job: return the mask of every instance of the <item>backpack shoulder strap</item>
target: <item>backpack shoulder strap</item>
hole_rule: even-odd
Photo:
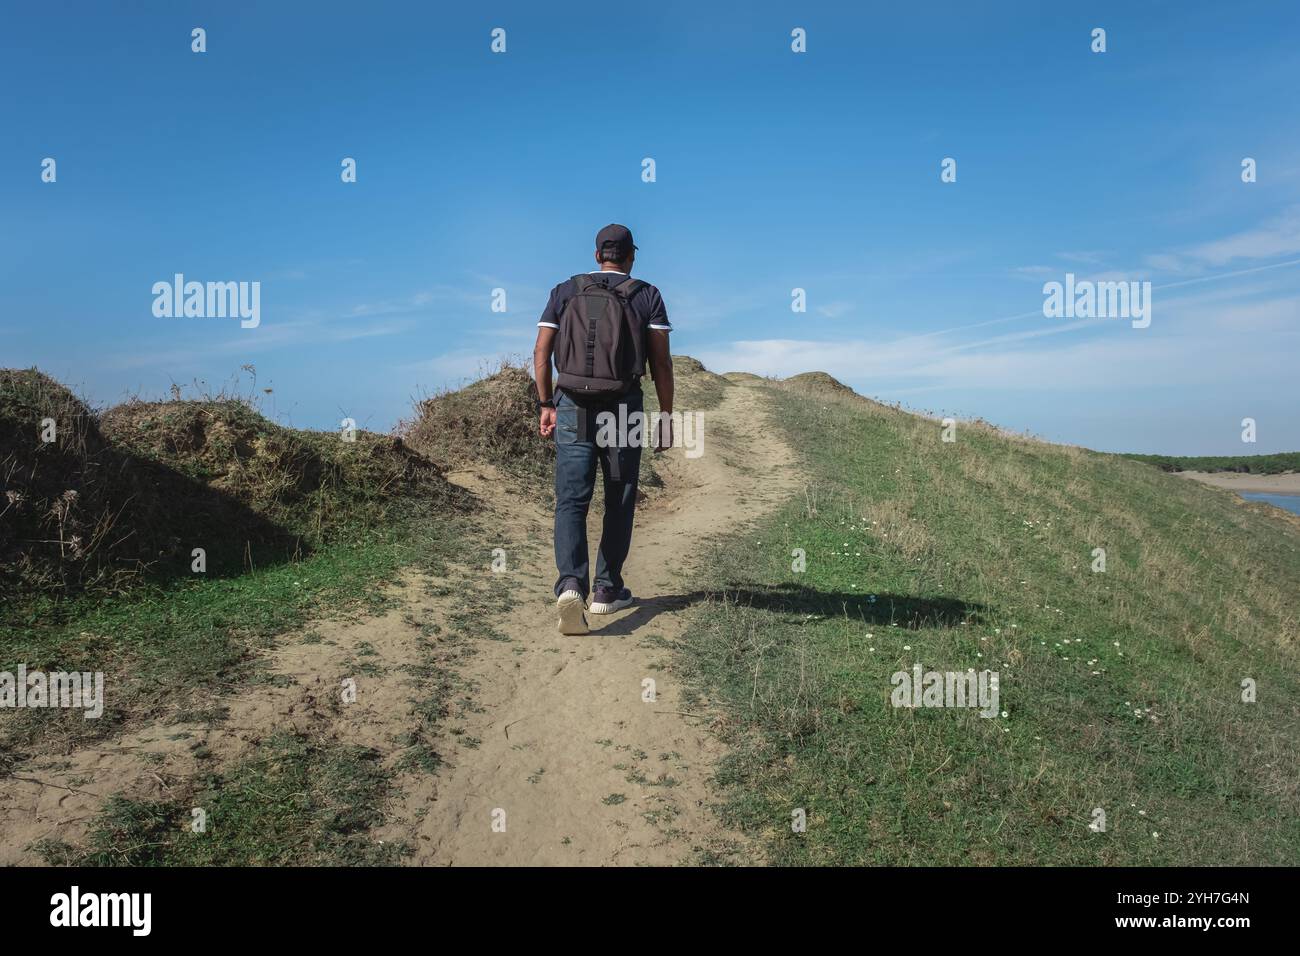
[[[625,300],[629,300],[642,288],[648,284],[640,279],[629,277],[616,286],[611,290],[622,296]]]

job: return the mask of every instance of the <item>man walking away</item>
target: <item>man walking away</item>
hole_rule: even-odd
[[[573,276],[555,287],[540,318],[534,353],[534,368],[539,400],[541,435],[556,439],[555,512],[554,541],[558,577],[555,586],[561,634],[587,634],[586,612],[610,614],[634,603],[632,593],[624,585],[622,570],[630,548],[642,446],[635,437],[652,426],[644,417],[640,380],[649,362],[663,418],[652,429],[655,452],[672,445],[671,414],[673,402],[673,375],[669,344],[670,325],[661,295],[653,285],[630,277],[636,250],[630,230],[613,223],[597,233],[595,255],[598,271]],[[604,482],[604,513],[591,605],[586,607],[590,575],[586,523],[598,462]],[[557,373],[558,393],[552,390],[552,356]],[[617,440],[608,441],[611,430],[600,423],[612,421]]]

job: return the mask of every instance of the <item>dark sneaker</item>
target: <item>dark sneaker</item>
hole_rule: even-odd
[[[587,634],[589,630],[584,611],[585,600],[578,590],[567,590],[560,594],[557,600],[557,608],[559,615],[559,629],[561,634],[568,635],[578,635]]]
[[[597,587],[593,595],[592,602],[587,610],[594,614],[610,614],[629,606],[633,603],[634,599],[630,589],[624,588],[619,592],[612,588]]]

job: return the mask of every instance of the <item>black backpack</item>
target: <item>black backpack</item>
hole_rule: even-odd
[[[630,300],[646,283],[630,277],[610,289],[589,275],[583,274],[572,277],[576,291],[566,304],[559,319],[559,327],[554,352],[558,386],[573,396],[609,396],[627,392],[644,372],[646,362],[644,334],[630,307]]]

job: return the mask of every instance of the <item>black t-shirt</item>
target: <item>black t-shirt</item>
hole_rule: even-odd
[[[629,299],[629,305],[644,329],[668,331],[672,329],[661,294],[655,286],[646,283]],[[569,278],[559,284],[552,290],[547,304],[537,324],[541,327],[559,328],[559,319],[568,301],[576,292],[573,280]],[[590,273],[593,279],[609,288],[613,288],[628,278],[626,274],[612,271]]]

